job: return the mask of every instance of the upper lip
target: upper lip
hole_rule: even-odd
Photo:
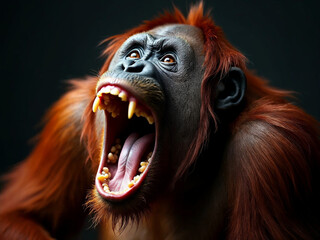
[[[150,77],[147,77],[132,73],[128,74],[129,73],[116,73],[112,71],[108,71],[101,76],[97,84],[96,89],[96,93],[98,93],[100,89],[108,84],[118,86],[130,93],[133,96],[141,103],[154,111],[162,114],[165,100],[161,85],[154,79]]]

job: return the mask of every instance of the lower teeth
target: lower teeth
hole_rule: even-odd
[[[152,155],[152,152],[151,152],[147,155],[146,160],[147,161],[141,161],[140,164],[141,167],[137,170],[141,173],[137,175],[128,183],[128,188],[123,191],[119,192],[116,192],[110,191],[108,184],[109,180],[110,182],[111,174],[108,168],[107,167],[103,167],[101,174],[98,175],[98,179],[101,183],[104,191],[108,193],[115,194],[123,193],[124,192],[133,187],[139,180],[141,176],[145,170],[149,163]],[[113,151],[114,152],[113,156],[117,156],[118,159],[118,155],[116,155],[116,151],[117,150],[121,151],[121,146],[119,142],[121,140],[117,139],[116,141],[117,145],[111,147],[111,155]],[[108,157],[108,162],[110,162],[114,163],[117,161],[112,162],[110,158],[109,160],[109,152]],[[115,150],[114,148],[116,148],[117,149]]]
[[[108,156],[108,163],[116,163],[119,158],[119,153],[120,153],[122,148],[121,141],[119,138],[117,139],[116,140],[116,144],[111,147],[110,152],[109,151],[107,158]]]

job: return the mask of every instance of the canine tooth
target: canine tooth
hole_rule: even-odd
[[[128,107],[128,119],[131,119],[135,111],[136,105],[136,101],[134,100],[130,100]]]
[[[123,91],[121,91],[118,96],[120,97],[122,101],[127,101],[127,94]]]
[[[143,173],[145,171],[146,167],[147,166],[142,166],[137,170],[141,173]]]
[[[110,92],[110,94],[115,95],[119,95],[120,91],[117,87],[114,87]]]
[[[154,120],[152,116],[148,116],[147,119],[147,120],[150,125],[154,123]]]
[[[146,162],[140,162],[140,166],[145,166],[149,164]]]
[[[96,112],[98,108],[101,103],[101,101],[99,97],[96,97],[93,104],[92,111],[95,112]]]

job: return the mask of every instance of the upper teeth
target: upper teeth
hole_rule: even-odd
[[[132,100],[130,100],[128,108],[128,119],[131,119],[135,111],[136,107],[136,101]]]
[[[93,104],[92,110],[95,112],[99,109],[99,110],[104,109],[102,110],[106,110],[111,113],[111,116],[115,118],[116,117],[120,114],[120,109],[114,104],[110,104],[110,96],[109,94],[116,96],[118,96],[123,101],[128,101],[128,97],[129,99],[128,110],[128,119],[131,119],[134,113],[138,117],[142,116],[146,118],[149,124],[153,124],[154,123],[154,119],[152,115],[145,112],[140,108],[137,105],[137,101],[134,97],[130,96],[130,98],[129,98],[127,93],[119,88],[115,86],[108,85],[106,86],[101,88],[99,92],[98,92]]]

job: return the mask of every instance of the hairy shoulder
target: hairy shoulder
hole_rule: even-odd
[[[238,120],[234,128],[233,137],[229,145],[228,158],[230,169],[230,184],[232,204],[234,208],[231,215],[232,237],[246,236],[242,239],[264,239],[269,236],[273,239],[283,239],[292,238],[313,239],[308,236],[317,235],[318,220],[313,218],[314,211],[318,211],[317,202],[319,198],[317,191],[319,180],[320,145],[319,140],[319,123],[296,106],[283,101],[277,102],[267,99],[260,99],[251,106]],[[245,220],[247,225],[239,224]],[[295,230],[289,226],[298,226]]]
[[[317,121],[307,114],[301,109],[292,104],[285,101],[276,101],[272,99],[262,98],[251,105],[251,107],[240,116],[234,127],[234,140],[238,141],[238,138],[246,138],[256,145],[263,144],[276,147],[280,145],[287,146],[287,148],[295,146],[295,150],[303,152],[307,156],[312,154],[310,151],[319,149],[318,148],[320,134],[319,129],[320,125]]]
[[[312,178],[309,171],[319,169],[320,153],[319,146],[319,123],[314,119],[299,108],[287,102],[275,102],[269,99],[260,99],[240,117],[237,123],[231,144],[231,154],[236,154],[238,161],[246,161],[258,171],[259,170],[274,176],[268,176],[276,181],[286,176],[294,185],[298,182],[305,185],[305,187],[310,186],[308,177]]]

